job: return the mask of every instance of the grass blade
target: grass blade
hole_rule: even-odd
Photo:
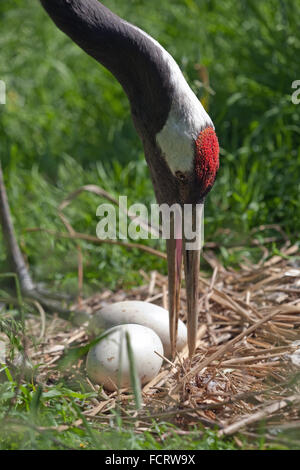
[[[128,332],[126,332],[126,345],[130,368],[130,377],[134,395],[136,407],[137,410],[141,409],[142,405],[142,398],[140,381],[138,375],[136,367],[135,362],[134,356],[131,344],[130,336]]]

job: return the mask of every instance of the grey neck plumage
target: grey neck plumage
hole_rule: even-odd
[[[154,136],[163,128],[170,110],[172,98],[172,86],[170,82],[170,71],[163,57],[162,50],[142,31],[120,18],[96,0],[40,0],[43,6],[58,27],[65,33],[87,53],[98,61],[110,71],[122,85],[130,101],[133,118],[139,134],[149,133]]]

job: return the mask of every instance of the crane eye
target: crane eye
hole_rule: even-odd
[[[188,179],[186,175],[182,172],[177,170],[175,174],[177,179],[182,183],[187,183]]]

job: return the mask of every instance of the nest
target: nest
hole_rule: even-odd
[[[211,252],[205,252],[204,256],[213,268],[212,278],[200,277],[200,302],[197,352],[190,361],[187,348],[178,354],[174,362],[166,361],[157,377],[142,389],[143,407],[137,411],[134,407],[132,391],[122,390],[109,394],[89,381],[85,373],[84,358],[79,359],[68,374],[58,369],[57,365],[63,355],[72,348],[88,344],[89,340],[84,327],[74,328],[56,316],[47,323],[39,350],[30,347],[27,352],[32,360],[41,364],[39,380],[48,386],[63,376],[75,380],[80,376],[87,388],[97,391],[97,397],[84,405],[84,414],[89,420],[108,423],[111,418],[111,410],[117,407],[124,419],[135,423],[137,432],[145,430],[154,419],[175,423],[182,428],[182,432],[190,426],[202,423],[204,427],[216,428],[221,436],[232,435],[240,431],[253,436],[262,420],[270,439],[276,439],[271,431],[300,426],[300,383],[298,378],[300,363],[300,268],[292,257],[298,251],[298,247],[287,243],[281,252],[281,256],[274,256],[255,265],[243,265],[239,271],[227,269],[219,263]],[[141,300],[151,302],[167,307],[167,279],[158,272],[153,272],[149,275],[142,273],[146,284],[129,292],[112,292],[108,290],[82,301],[80,306],[93,313],[109,303],[125,300]],[[186,308],[185,289],[181,291],[181,320],[186,321]],[[36,335],[39,327],[39,321],[31,319],[28,325]]]

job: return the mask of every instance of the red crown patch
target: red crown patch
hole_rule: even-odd
[[[218,139],[214,130],[212,127],[206,127],[199,135],[196,141],[195,169],[197,177],[203,188],[203,192],[207,192],[207,191],[213,184],[215,180],[217,172],[219,168],[219,146]]]

